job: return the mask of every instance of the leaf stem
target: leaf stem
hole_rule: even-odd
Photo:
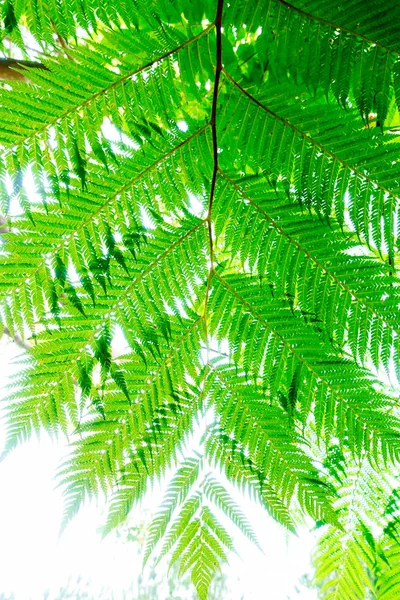
[[[220,78],[222,70],[222,24],[223,0],[218,0],[216,15],[214,23],[216,30],[216,62],[212,106],[210,124],[212,131],[213,159],[213,169],[208,207],[208,211],[206,219],[208,228],[209,239],[210,265],[207,283],[204,311],[205,332],[207,351],[207,364],[209,361],[209,341],[207,319],[208,300],[210,291],[210,287],[214,269],[214,249],[212,219],[212,208],[215,195],[215,189],[218,170],[218,150],[217,127],[217,104]]]

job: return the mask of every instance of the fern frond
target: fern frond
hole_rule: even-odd
[[[29,368],[22,372],[14,384],[16,388],[7,398],[7,430],[6,441],[2,455],[3,459],[17,444],[28,440],[34,432],[38,433],[42,430],[46,430],[51,436],[57,436],[61,432],[67,435],[71,432],[71,427],[76,427],[78,420],[78,406],[75,395],[74,383],[68,372],[60,372],[58,368],[46,367],[37,371],[33,381],[30,375]],[[57,373],[57,382],[49,384],[49,377],[53,377]]]
[[[339,496],[337,503],[342,527],[342,531],[329,527],[320,536],[314,557],[316,568],[315,578],[325,598],[358,598],[370,595],[377,597],[377,579],[380,569],[392,564],[396,570],[395,563],[391,563],[385,551],[385,542],[389,545],[387,536],[383,532],[396,529],[393,508],[384,510],[391,496],[392,476],[383,470],[372,470],[366,458],[354,463],[349,456],[343,455],[332,446],[326,464],[330,472],[335,478]],[[382,536],[386,540],[382,545]],[[339,471],[341,476],[337,477]]]
[[[260,286],[251,276],[232,274],[221,274],[216,271],[214,277],[215,284],[212,297],[213,325],[220,339],[227,337],[234,351],[233,356],[236,362],[242,362],[245,372],[252,372],[274,398],[280,388],[288,391],[296,369],[300,369],[297,399],[300,414],[306,419],[312,406],[318,434],[328,441],[336,433],[343,440],[342,428],[346,427],[346,444],[356,453],[369,450],[372,459],[376,459],[379,453],[395,462],[400,443],[398,418],[388,413],[388,409],[395,406],[394,400],[375,390],[370,376],[352,362],[334,354],[311,327],[299,320],[284,302],[274,297],[269,288]]]
[[[205,495],[219,508],[226,514],[229,518],[241,531],[247,537],[257,546],[260,547],[256,536],[245,516],[237,505],[233,501],[226,489],[212,476],[208,475],[205,480],[204,489]]]
[[[267,1],[258,3],[250,15],[248,8],[241,3],[232,3],[226,11],[227,22],[235,23],[238,19],[246,24],[246,31],[237,35],[243,48],[235,48],[232,35],[230,41],[233,46],[226,45],[226,54],[236,71],[235,76],[251,85],[262,81],[283,83],[289,79],[293,87],[303,82],[315,94],[319,88],[327,95],[331,89],[339,104],[346,108],[354,98],[364,122],[368,123],[369,114],[376,109],[379,122],[383,125],[393,93],[392,80],[393,67],[399,59],[400,48],[396,40],[395,20],[398,16],[398,7],[395,2],[389,2],[383,7],[376,5],[369,7],[367,18],[360,2],[351,2],[351,6],[333,6],[328,2],[299,2],[292,3],[280,0]],[[248,54],[251,47],[251,60],[258,65],[258,74],[249,78]],[[236,50],[235,62],[231,56]],[[341,13],[346,11],[346,19]]]
[[[399,540],[398,521],[393,528],[387,533],[382,536],[381,547],[382,551],[377,561],[376,592],[376,596],[378,600],[388,600],[395,597],[400,593],[400,571],[398,566],[400,561],[400,545]]]
[[[285,296],[293,306],[299,306],[305,319],[324,331],[333,344],[341,346],[349,333],[350,350],[356,359],[363,361],[368,357],[378,369],[381,361],[386,360],[384,366],[388,369],[390,356],[380,350],[388,340],[395,345],[400,326],[397,283],[388,270],[371,257],[351,255],[361,248],[349,235],[346,240],[333,228],[316,219],[302,217],[300,212],[281,195],[268,188],[267,180],[261,176],[245,183],[240,187],[225,175],[218,187],[220,202],[215,212],[217,239],[225,246],[231,247],[234,255],[269,285],[275,295]],[[226,214],[234,216],[227,221]]]
[[[2,13],[0,67],[17,68],[16,76],[0,85],[0,331],[16,340],[28,355],[7,399],[8,435],[5,452],[41,429],[70,438],[71,451],[58,473],[66,499],[64,526],[84,502],[101,493],[110,501],[104,533],[121,524],[155,481],[176,472],[150,530],[145,559],[155,550],[179,564],[179,573],[189,572],[201,598],[206,599],[210,581],[234,549],[228,530],[218,519],[226,517],[256,544],[256,534],[219,479],[219,474],[262,505],[273,518],[290,531],[311,520],[323,529],[316,555],[317,582],[326,598],[388,597],[397,590],[396,545],[398,526],[397,484],[392,475],[400,456],[400,427],[396,380],[400,378],[399,217],[400,184],[399,155],[400,50],[395,2],[380,3],[273,0],[139,1],[51,0],[47,3],[0,0]],[[199,456],[186,456],[194,435],[199,438]],[[9,59],[9,40],[18,58]]]
[[[228,434],[232,433],[235,439],[239,439],[248,452],[249,457],[268,483],[284,501],[290,502],[296,492],[302,508],[308,511],[317,520],[324,520],[328,522],[335,522],[336,518],[330,506],[330,486],[323,482],[317,470],[312,467],[311,460],[301,449],[299,441],[288,429],[287,414],[269,405],[263,397],[262,392],[243,378],[235,377],[230,369],[220,369],[215,372],[216,383],[211,393],[217,404],[217,413],[221,420],[222,427]]]
[[[201,598],[207,598],[207,591],[213,575],[227,559],[227,551],[234,551],[232,539],[205,502],[205,498],[212,502],[254,543],[258,545],[257,539],[251,527],[225,488],[216,481],[210,473],[206,474],[200,482],[198,481],[203,460],[199,454],[194,458],[188,458],[180,466],[172,480],[160,508],[150,526],[144,557],[145,563],[161,538],[165,539],[159,554],[158,561],[171,551],[170,566],[179,560],[179,573],[183,574],[190,569],[192,580]],[[192,490],[197,481],[197,490]]]
[[[396,234],[394,224],[398,201],[398,181],[399,175],[397,167],[398,146],[392,135],[379,136],[371,129],[360,129],[355,120],[353,111],[343,114],[339,109],[325,107],[320,99],[311,105],[307,103],[305,94],[302,101],[294,98],[293,104],[288,106],[289,89],[278,87],[259,92],[255,96],[249,93],[227,73],[227,89],[221,127],[232,154],[238,157],[235,167],[243,171],[247,162],[255,175],[265,174],[273,187],[278,187],[297,200],[302,207],[315,210],[321,218],[328,219],[334,217],[342,228],[348,215],[352,229],[371,247],[376,245],[378,252],[387,254],[389,263],[393,265]],[[233,107],[241,113],[236,133],[229,130],[229,123],[224,121],[224,115],[228,116]],[[262,131],[263,135],[253,143],[247,143],[247,133],[246,121],[256,130]],[[230,161],[220,167],[229,174],[232,165]],[[384,227],[380,226],[383,218]]]
[[[206,439],[205,446],[208,460],[216,466],[221,465],[227,478],[243,492],[247,492],[252,499],[260,503],[274,519],[290,531],[295,532],[295,522],[290,512],[288,503],[270,483],[264,474],[248,456],[239,443],[219,427],[214,427],[209,433]]]
[[[188,458],[180,467],[170,484],[159,511],[152,522],[148,533],[143,562],[146,563],[154,548],[165,532],[173,512],[187,495],[189,490],[192,486],[198,477],[201,464],[201,456],[194,458]]]

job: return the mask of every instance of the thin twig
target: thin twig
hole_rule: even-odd
[[[30,69],[50,70],[40,62],[9,58],[0,58],[0,80],[9,80],[30,82],[29,81],[28,73]]]
[[[68,46],[65,40],[61,34],[58,31],[53,20],[51,20],[51,24],[58,41],[63,50],[66,57],[70,60],[74,62],[75,62],[71,55],[68,52]]]
[[[13,335],[8,328],[9,327],[4,327],[3,332],[4,335],[6,335],[11,338],[11,339],[17,346],[26,351],[28,351],[31,349],[31,345],[27,342],[22,339],[19,334],[16,333]]]
[[[11,231],[11,229],[6,218],[4,216],[0,215],[0,235]]]

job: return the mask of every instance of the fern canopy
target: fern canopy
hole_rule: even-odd
[[[23,368],[7,399],[8,435],[5,453],[40,429],[69,435],[71,452],[59,472],[65,491],[65,525],[87,499],[101,492],[110,497],[106,532],[122,522],[156,479],[175,472],[150,530],[145,559],[157,549],[190,574],[201,600],[205,600],[212,577],[235,547],[223,521],[227,517],[258,545],[256,534],[228,491],[234,484],[264,506],[267,513],[292,532],[301,524],[317,524],[321,533],[315,553],[316,577],[322,599],[396,598],[400,590],[398,469],[400,454],[400,419],[396,386],[400,373],[399,214],[400,180],[399,139],[400,72],[399,7],[397,2],[286,0],[154,0],[52,1],[45,3],[2,0],[2,65],[8,66],[0,92],[0,315],[3,331],[26,349]],[[201,438],[195,454],[188,451],[194,438]]]

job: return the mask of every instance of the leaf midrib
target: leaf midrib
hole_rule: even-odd
[[[97,217],[118,195],[123,193],[148,173],[150,172],[172,155],[202,133],[209,127],[209,123],[206,124],[183,141],[169,151],[133,178],[121,188],[109,196],[105,202],[97,208],[95,212],[91,213],[86,219],[81,221],[78,227],[61,239],[61,243],[52,249],[52,255],[56,254],[62,250],[67,242],[68,242],[86,225]],[[22,281],[16,282],[13,290],[7,293],[15,294],[15,288],[16,288],[27,283],[30,279],[36,275],[46,262],[46,256],[43,256],[39,262],[37,267]]]
[[[375,181],[369,176],[339,157],[333,152],[328,149],[322,144],[309,135],[285,118],[279,115],[256,98],[241,86],[224,68],[223,73],[232,84],[253,103],[257,106],[300,136],[312,145],[320,150],[324,154],[328,156],[335,162],[340,164],[342,168],[351,172],[359,179],[366,181],[374,187],[379,189],[383,192],[396,199],[396,200],[400,200],[400,195],[394,191],[386,187],[379,182]]]
[[[238,294],[218,272],[214,271],[215,276],[219,279],[222,284],[229,292],[233,294],[242,305],[246,307],[250,314],[261,323],[263,323],[271,332],[274,337],[278,338],[281,342],[307,369],[316,379],[316,381],[322,381],[332,395],[342,402],[346,406],[348,410],[353,411],[357,417],[362,419],[362,410],[361,414],[355,410],[359,408],[359,403],[350,403],[345,396],[341,393],[325,379],[322,373],[318,374],[302,355],[297,352],[291,345],[287,343],[283,336],[273,329],[273,328],[264,318],[260,316],[248,302]],[[382,440],[382,435],[378,428],[377,430],[369,421],[368,425],[369,431],[374,430],[379,439]]]
[[[132,77],[151,67],[195,42],[202,37],[210,32],[214,25],[212,22],[208,27],[194,37],[187,40],[180,45],[147,63],[130,72],[114,82],[98,91],[82,102],[73,106],[51,121],[46,123],[42,128],[38,129],[16,143],[11,145],[1,144],[6,148],[12,150],[24,144],[27,140],[43,133],[50,128],[55,126],[58,122],[64,119],[73,113],[78,111],[93,101],[100,96],[117,87]]]
[[[367,42],[368,44],[376,46],[386,51],[386,52],[395,54],[400,57],[400,51],[394,49],[387,46],[360,33],[346,27],[333,22],[323,18],[312,14],[297,7],[290,3],[286,0],[277,0],[280,4],[297,13],[309,19],[326,25],[338,31],[342,31],[362,40]]]
[[[398,333],[400,329],[395,328],[390,322],[385,320],[383,316],[361,298],[334,274],[330,272],[328,268],[319,262],[316,257],[310,254],[298,241],[294,239],[280,227],[276,221],[266,212],[234,182],[229,177],[225,172],[219,169],[220,174],[233,186],[235,190],[251,204],[276,230],[292,244],[298,248],[302,253],[320,269],[328,275],[334,282],[354,299],[358,303],[362,305],[384,324],[392,330],[393,332]]]

